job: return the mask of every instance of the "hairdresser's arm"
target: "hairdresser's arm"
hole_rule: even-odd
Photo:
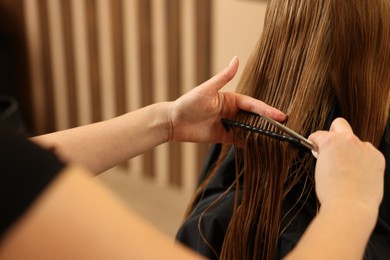
[[[174,242],[162,234],[131,211],[96,179],[91,179],[89,175],[85,170],[75,167],[67,167],[29,209],[0,240],[0,259],[127,259],[200,259],[201,257]]]
[[[312,222],[296,247],[286,259],[362,259],[367,242],[376,222],[380,203],[383,196],[383,182],[385,162],[382,154],[369,143],[361,142],[353,133],[348,123],[343,119],[339,118],[334,121],[329,132],[316,132],[309,138],[319,146],[319,154],[316,169],[316,192],[321,205],[319,213]]]
[[[95,173],[103,172],[119,163],[129,159],[165,142],[172,141],[215,143],[219,142],[233,143],[232,133],[226,133],[220,123],[221,117],[233,118],[240,109],[256,113],[263,113],[277,120],[284,120],[285,116],[282,112],[259,101],[249,97],[230,92],[224,92],[218,91],[233,78],[238,68],[238,59],[234,58],[228,67],[208,81],[197,87],[173,102],[164,102],[151,105],[113,119],[85,126],[49,134],[33,138],[33,140],[46,147],[54,148],[57,153],[66,160],[83,165]]]

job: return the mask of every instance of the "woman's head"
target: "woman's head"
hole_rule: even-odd
[[[378,146],[382,134],[372,136],[372,132],[384,128],[388,105],[390,54],[390,30],[389,1],[351,0],[342,1],[332,0],[311,1],[307,0],[276,0],[270,1],[266,16],[263,34],[248,64],[238,91],[257,97],[289,114],[289,125],[294,129],[304,128],[309,125],[309,131],[317,130],[323,122],[317,116],[323,117],[337,104],[340,109],[340,114],[350,121],[356,134],[362,139],[370,141]]]
[[[238,91],[257,98],[287,113],[289,117],[286,125],[301,134],[306,136],[317,130],[326,128],[329,120],[336,114],[348,120],[357,136],[378,146],[381,140],[386,123],[389,107],[390,73],[390,0],[271,0],[268,7],[263,33],[244,72]],[[244,175],[242,198],[235,206],[233,215],[226,234],[221,253],[221,258],[261,258],[274,259],[279,237],[283,230],[299,210],[297,201],[305,201],[311,192],[313,177],[312,167],[315,159],[309,153],[305,153],[288,144],[263,136],[248,133],[240,129],[236,129],[234,134],[243,146],[239,149],[244,167],[238,171]],[[255,116],[243,113],[238,116],[237,121],[275,131],[267,122],[257,120]],[[300,187],[301,191],[297,196],[291,196],[290,191],[295,187]],[[226,153],[222,153],[218,163],[224,160]]]
[[[338,100],[342,116],[350,121],[355,132],[361,139],[369,141],[378,146],[383,133],[384,126],[386,122],[389,105],[390,73],[390,15],[390,2],[386,0],[374,1],[364,0],[333,1],[332,12],[332,28],[331,33],[332,65],[329,73],[332,85]]]

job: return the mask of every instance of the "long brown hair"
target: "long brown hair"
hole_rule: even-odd
[[[385,128],[389,107],[390,71],[390,0],[271,0],[268,6],[263,33],[246,68],[238,88],[238,92],[255,97],[285,112],[288,116],[287,126],[303,135],[325,128],[326,122],[334,108],[338,107],[339,115],[347,119],[358,137],[379,146]],[[310,167],[314,160],[310,153],[301,153],[293,146],[268,137],[248,133],[236,128],[234,137],[241,142],[240,152],[243,166],[236,175],[243,174],[242,199],[237,201],[223,244],[220,259],[275,259],[278,239],[284,228],[283,220],[288,213],[282,213],[282,202],[288,198],[289,191],[299,182],[309,183],[302,192],[302,197],[309,193],[313,186],[313,173]],[[237,121],[271,130],[275,130],[265,122],[257,120],[253,115],[242,113],[238,116]],[[226,158],[228,147],[225,146],[215,167],[208,173],[213,176],[221,162]],[[200,186],[199,194],[205,183]]]

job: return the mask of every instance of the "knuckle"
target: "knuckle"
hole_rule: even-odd
[[[332,143],[337,142],[338,139],[336,134],[332,133],[328,133],[323,139],[323,143],[326,144],[330,144]]]
[[[359,138],[355,135],[351,133],[347,134],[346,135],[346,140],[351,143],[354,144],[360,143],[361,142]]]

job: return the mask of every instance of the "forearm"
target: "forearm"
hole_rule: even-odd
[[[169,140],[169,133],[171,126],[168,117],[169,102],[164,102],[151,105],[115,118],[97,123],[71,129],[35,137],[32,140],[48,148],[53,148],[58,155],[65,160],[83,165],[95,173],[100,173],[120,163],[138,155],[152,148]]]
[[[347,206],[339,204],[328,208],[321,208],[319,215],[313,221],[296,247],[285,259],[362,259],[367,242],[376,222],[377,216],[377,212],[371,208],[363,206]]]
[[[201,259],[201,257],[180,245],[176,244],[134,213],[125,207],[127,206],[96,180],[91,180],[84,169],[76,167],[67,167],[41,195],[31,207],[23,216],[8,232],[0,245],[0,259]]]

